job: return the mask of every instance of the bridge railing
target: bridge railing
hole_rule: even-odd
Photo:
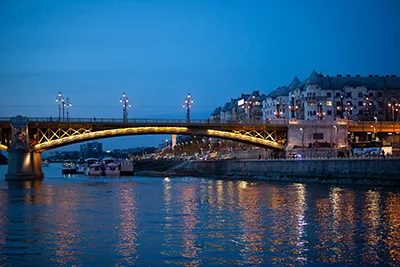
[[[255,121],[241,121],[237,120],[227,121],[216,121],[205,119],[192,119],[188,122],[187,120],[183,119],[165,119],[143,118],[130,118],[126,120],[119,118],[66,118],[62,119],[49,117],[28,117],[28,122],[33,123],[58,123],[69,124],[73,123],[112,124],[147,124],[151,125],[164,124],[178,125],[176,124],[187,125],[252,125],[257,125],[276,124],[285,125],[287,122],[287,120],[282,120],[270,122],[266,121],[259,120]],[[11,118],[6,118],[2,117],[4,118],[0,118],[0,122],[10,122]]]

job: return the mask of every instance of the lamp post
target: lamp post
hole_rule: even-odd
[[[69,97],[67,97],[65,103],[64,101],[64,106],[66,110],[66,117],[68,121],[69,115],[69,107],[73,106],[72,105],[71,101],[70,101]]]
[[[365,102],[363,104],[365,107],[366,114],[365,118],[368,120],[371,119],[371,109],[373,106],[373,102],[371,101],[370,100],[368,96],[365,96]]]
[[[291,99],[291,106],[290,104],[289,108],[291,112],[291,118],[295,118],[295,111],[299,110],[298,109],[298,107],[299,106],[295,105],[294,96],[294,94],[292,94]]]
[[[183,107],[186,108],[186,120],[188,124],[190,121],[190,112],[191,104],[193,103],[193,99],[192,101],[191,96],[189,92],[185,100],[184,101]]]
[[[64,112],[64,99],[61,93],[62,92],[59,92],[55,100],[58,104],[59,114],[59,122],[61,119],[61,107],[63,110],[63,114]]]
[[[388,106],[391,108],[392,120],[393,121],[397,120],[397,114],[399,110],[399,106],[400,106],[398,103],[388,103]],[[396,114],[395,112],[396,110]]]
[[[120,103],[122,103],[123,111],[123,118],[124,122],[127,122],[128,118],[128,108],[131,107],[131,103],[130,105],[129,100],[125,93],[123,93],[120,99]]]
[[[324,111],[323,113],[322,103],[319,103],[319,111],[317,115],[318,115],[318,119],[321,120],[322,120],[325,115]]]
[[[300,130],[302,133],[302,148],[304,148],[304,129],[302,128],[300,128]]]
[[[276,105],[276,109],[275,116],[278,118],[280,118],[281,114],[280,108],[280,104],[278,101]]]
[[[343,99],[344,99],[343,95],[340,96],[341,110],[341,117],[343,120],[344,116],[344,112]]]
[[[347,105],[345,109],[347,112],[347,117],[350,119],[352,113],[353,107],[351,103],[349,102],[347,102]]]

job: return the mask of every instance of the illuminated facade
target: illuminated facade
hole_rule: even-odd
[[[292,81],[289,86],[283,86],[274,90],[266,96],[260,95],[259,91],[255,91],[251,94],[243,94],[238,98],[226,103],[224,107],[214,111],[209,119],[222,121],[237,120],[241,121],[260,120],[267,120],[279,118],[293,118],[304,120],[323,120],[344,119],[366,121],[400,121],[400,78],[395,75],[388,75],[382,76],[376,75],[360,76],[342,75],[332,76],[319,74],[314,70],[308,78],[303,81],[296,77]]]

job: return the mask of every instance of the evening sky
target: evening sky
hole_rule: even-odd
[[[195,101],[192,108],[192,118],[207,118],[213,110],[231,99],[254,90],[267,94],[279,86],[288,85],[296,75],[302,80],[306,79],[314,69],[319,73],[333,75],[340,74],[395,74],[400,75],[400,0],[359,0],[280,1],[276,0],[212,1],[203,0],[171,1],[164,0],[144,1],[28,1],[6,0],[0,2],[0,117],[14,116],[19,114],[34,117],[59,117],[55,99],[58,92],[71,99],[70,117],[122,118],[122,108],[118,100],[124,91],[132,103],[128,117],[141,118],[185,118],[185,111],[182,106],[184,99],[189,92]],[[109,139],[103,141],[106,148],[119,148],[158,144],[165,137],[155,136]]]

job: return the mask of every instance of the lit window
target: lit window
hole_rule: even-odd
[[[332,106],[332,101],[327,101],[326,104],[326,106]]]

